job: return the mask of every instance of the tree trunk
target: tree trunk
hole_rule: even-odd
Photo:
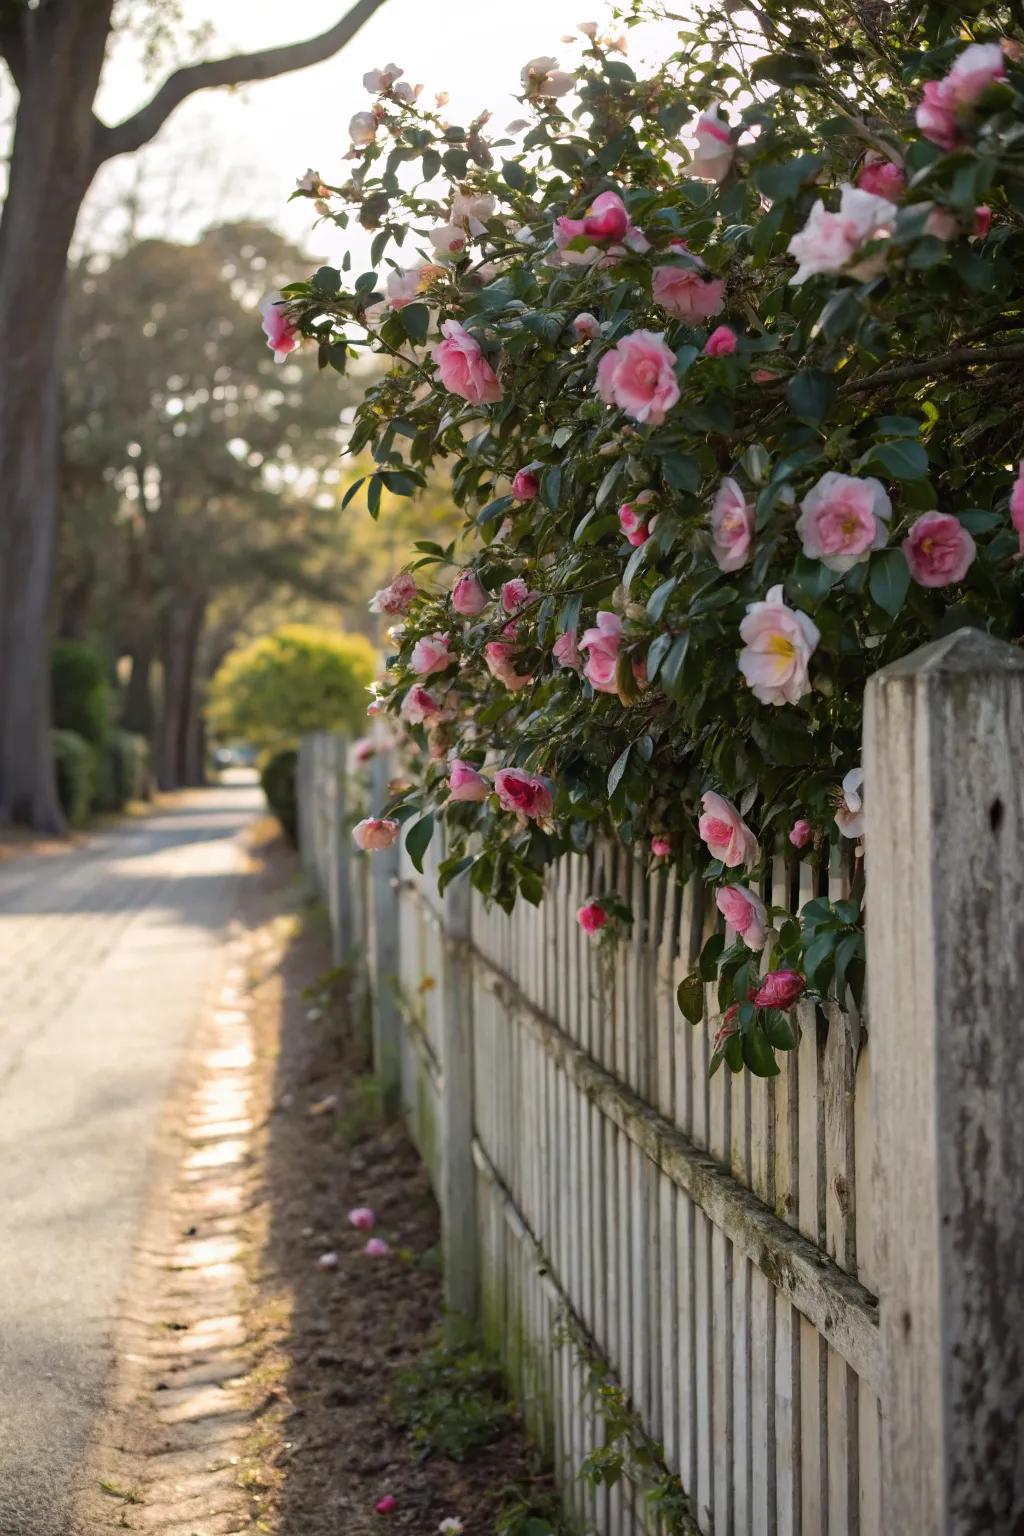
[[[153,653],[152,643],[148,638],[139,642],[131,651],[131,669],[122,707],[121,723],[124,729],[145,736],[148,741],[152,738],[154,718],[151,684]]]
[[[159,788],[170,791],[190,783],[189,723],[195,718],[196,661],[206,608],[205,598],[176,596],[169,602],[162,633],[163,697],[158,737],[157,772]]]
[[[0,334],[4,336],[5,364],[0,376],[0,822],[14,820],[45,830],[63,829],[49,745],[48,609],[53,571],[59,459],[59,344],[67,255],[78,212],[95,170],[94,99],[110,21],[111,0],[59,0],[44,7],[22,10],[4,47],[20,94],[7,196],[0,228]]]

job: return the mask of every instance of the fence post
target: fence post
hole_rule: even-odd
[[[332,754],[329,767],[332,784],[331,844],[329,869],[334,898],[332,909],[332,959],[337,966],[349,962],[353,947],[353,905],[355,898],[353,886],[353,859],[350,829],[347,825],[348,807],[348,743],[344,736],[334,735],[330,738]]]
[[[374,854],[370,871],[373,920],[373,944],[368,959],[372,962],[374,1067],[386,1114],[395,1114],[400,1106],[400,1055],[402,1020],[399,1006],[400,944],[399,870],[400,866],[400,842]],[[381,747],[373,758],[371,774],[371,805],[376,808],[384,805],[388,797],[388,783],[391,776],[391,753]]]
[[[962,629],[875,674],[865,694],[865,757],[870,1058],[876,1109],[882,1383],[883,1530],[903,1536],[978,1536],[1024,1530],[1024,1036],[1024,653],[973,630]]]
[[[442,1176],[441,1202],[444,1263],[444,1294],[449,1342],[457,1343],[475,1328],[478,1310],[478,1242],[476,1200],[476,1174],[472,1150],[474,1122],[474,1071],[472,961],[470,947],[471,921],[471,889],[467,879],[458,879],[446,889],[443,899],[442,1036],[442,1069],[441,1120]]]
[[[300,865],[305,879],[310,884],[314,883],[314,861],[315,793],[313,766],[313,749],[314,737],[308,733],[300,737],[297,762],[297,816]]]

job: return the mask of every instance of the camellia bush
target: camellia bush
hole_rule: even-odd
[[[584,23],[570,59],[535,58],[521,70],[522,121],[494,134],[487,115],[456,127],[391,65],[366,77],[370,103],[351,120],[351,177],[336,187],[311,170],[299,185],[324,217],[373,230],[372,270],[356,276],[326,267],[267,301],[265,327],[280,356],[311,337],[323,364],[343,372],[362,346],[389,356],[393,366],[359,406],[351,448],[372,450],[375,470],[349,490],[377,512],[383,490],[411,495],[440,465],[465,516],[464,537],[449,547],[423,542],[420,560],[373,600],[396,624],[376,707],[399,718],[410,746],[406,784],[357,834],[365,847],[387,844],[405,823],[408,850],[420,861],[439,817],[445,824],[444,882],[461,875],[501,906],[542,899],[545,866],[612,833],[648,859],[709,880],[736,942],[712,938],[679,996],[684,1013],[700,1018],[703,980],[718,978],[722,1018],[714,1061],[769,1074],[794,1039],[786,1013],[800,993],[863,987],[861,701],[871,672],[966,624],[1012,640],[1024,634],[1024,476],[1018,477],[1024,368],[1024,36],[1019,5],[859,3],[695,6],[696,19],[678,17],[678,50],[649,78],[638,78],[625,56],[631,26],[660,10],[636,0],[613,39]],[[763,900],[770,859],[781,853],[822,866],[842,859],[852,896],[810,901],[796,919]],[[596,891],[579,915],[586,929],[612,932],[629,920],[620,892]]]

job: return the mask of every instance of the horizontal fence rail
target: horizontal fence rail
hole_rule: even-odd
[[[722,919],[700,884],[645,870],[624,846],[565,858],[550,872],[544,902],[503,914],[460,883],[437,895],[438,835],[419,874],[397,848],[367,859],[349,854],[343,746],[329,737],[306,738],[300,754],[300,821],[306,871],[324,893],[356,977],[369,973],[377,1069],[385,1097],[400,1105],[441,1200],[450,1331],[477,1324],[500,1357],[534,1434],[553,1458],[570,1512],[598,1536],[681,1530],[712,1536],[926,1536],[1024,1530],[1024,1257],[1024,1139],[1012,1132],[1024,1078],[1007,1011],[966,1006],[988,986],[970,953],[956,954],[957,1016],[932,1006],[934,955],[922,950],[915,911],[953,948],[976,891],[995,930],[981,947],[1015,997],[1024,982],[1024,656],[965,631],[876,680],[868,697],[869,849],[899,840],[894,806],[917,827],[912,851],[869,875],[869,1025],[835,1006],[797,1008],[798,1043],[773,1080],[708,1070],[717,1018],[710,985],[704,1023],[693,1028],[677,1010],[675,990]],[[985,807],[997,857],[973,861],[971,889],[953,888],[954,864],[925,858],[959,777]],[[815,895],[846,895],[851,861],[825,868],[776,857],[761,894],[794,913]],[[582,932],[574,914],[593,892],[616,889],[634,913],[630,937],[610,946]],[[970,1304],[961,1272],[979,1275],[985,1252],[999,1275],[1003,1344]],[[643,1453],[611,1487],[592,1474],[625,1422]],[[944,802],[915,754],[931,739],[942,744]],[[982,708],[1000,760],[985,762],[967,715]],[[959,1030],[965,1040],[959,1078],[935,1070]],[[982,1236],[965,1231],[965,1190],[991,1218]],[[382,804],[390,767],[382,756],[373,764],[373,804]],[[957,1138],[966,1125],[978,1142],[969,1180]],[[967,1344],[982,1376],[972,1384],[958,1362]],[[671,1499],[673,1475],[687,1494],[688,1515]],[[958,737],[947,724],[956,693]],[[884,938],[870,925],[884,911]]]

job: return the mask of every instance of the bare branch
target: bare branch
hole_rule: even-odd
[[[99,125],[97,131],[97,164],[122,154],[133,152],[153,138],[173,111],[188,97],[201,90],[272,78],[322,62],[340,51],[385,0],[357,0],[351,9],[331,28],[317,37],[293,44],[201,63],[180,69],[171,74],[148,104],[116,126]]]
[[[866,377],[840,386],[839,395],[845,395],[868,392],[885,385],[917,378],[929,378],[952,372],[959,372],[967,368],[1024,360],[1024,343],[1008,343],[983,348],[956,346],[945,353],[878,371]]]

